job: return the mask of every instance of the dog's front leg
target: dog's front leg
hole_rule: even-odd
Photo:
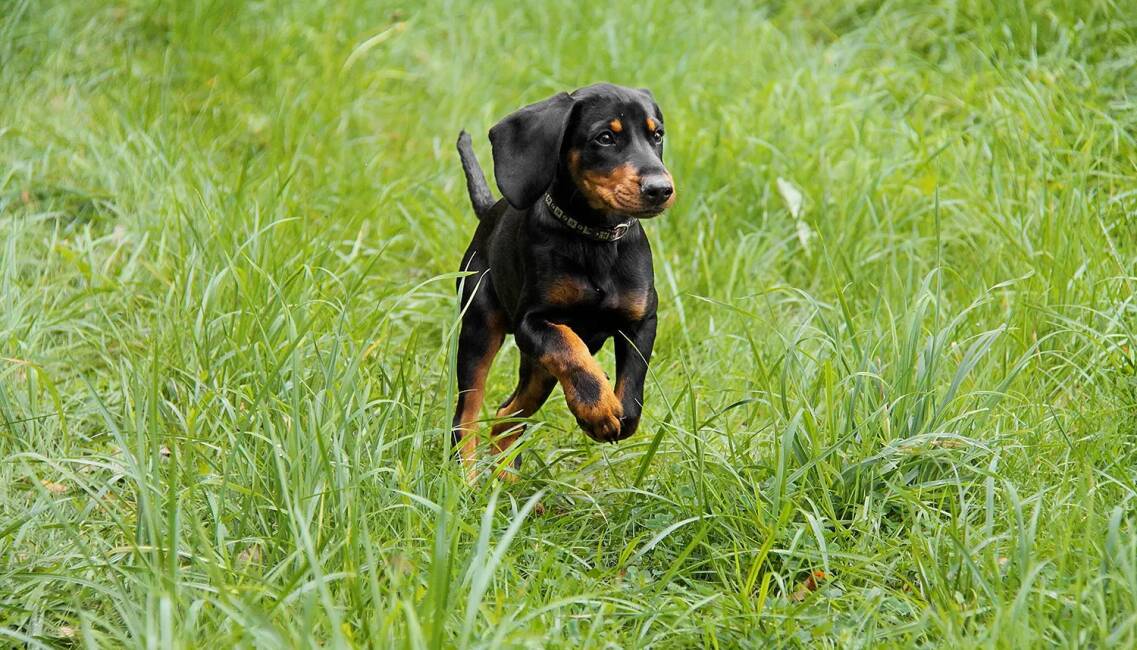
[[[621,402],[623,413],[619,439],[624,439],[634,434],[639,424],[643,403],[643,390],[656,334],[657,317],[652,312],[639,322],[620,329],[614,338],[617,372],[615,394]]]
[[[623,409],[599,364],[579,336],[565,324],[548,321],[543,315],[534,313],[524,316],[514,336],[520,350],[538,360],[562,385],[569,408],[586,434],[596,441],[614,441],[620,439]]]

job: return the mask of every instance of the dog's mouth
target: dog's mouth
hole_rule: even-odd
[[[665,211],[663,208],[652,208],[648,209],[634,210],[621,209],[612,211],[617,214],[638,219],[651,219],[657,217]]]
[[[616,211],[629,216],[641,219],[650,219],[658,216],[671,207],[674,202],[672,198],[661,204],[650,204],[635,206],[621,206],[614,208]]]
[[[659,215],[674,204],[675,195],[670,173],[664,170],[667,182],[664,192],[646,192],[641,187],[641,175],[634,165],[626,163],[605,171],[580,169],[580,151],[572,151],[569,155],[569,167],[572,178],[578,190],[592,209],[618,215],[644,219],[652,218]]]
[[[674,201],[674,194],[664,202],[660,203],[653,203],[637,200],[627,200],[617,193],[616,200],[608,206],[611,211],[620,214],[641,219],[646,219],[653,218],[660,215],[673,205]]]
[[[644,199],[639,186],[639,178],[634,176],[622,182],[614,183],[605,183],[610,177],[583,174],[577,183],[591,208],[607,212],[632,217],[644,219],[656,217],[672,206],[676,196],[673,192],[663,202],[652,202]]]

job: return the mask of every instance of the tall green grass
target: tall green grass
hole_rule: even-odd
[[[1123,2],[857,1],[759,4],[382,2],[281,3],[7,0],[0,13],[0,645],[40,647],[772,647],[1123,647],[1137,644],[1137,15]],[[458,262],[474,224],[451,143],[461,127],[479,134],[514,107],[599,79],[652,88],[664,109],[679,204],[649,225],[662,307],[642,430],[617,447],[589,443],[555,394],[524,437],[522,482],[468,487],[448,453]],[[509,344],[492,372],[486,418],[512,387],[517,350]]]

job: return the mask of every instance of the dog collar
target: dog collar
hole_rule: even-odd
[[[631,217],[626,221],[609,228],[594,228],[581,223],[564,212],[553,200],[549,193],[544,193],[544,201],[553,216],[567,227],[585,236],[598,241],[611,242],[621,239],[628,231],[636,219]]]

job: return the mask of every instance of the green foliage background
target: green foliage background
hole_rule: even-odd
[[[0,643],[35,646],[716,647],[1131,646],[1137,643],[1136,455],[1137,15],[1126,2],[891,1],[730,3],[301,2],[0,0]],[[527,435],[522,482],[467,487],[447,455],[457,265],[473,226],[452,141],[466,127],[487,163],[486,128],[515,107],[598,79],[652,88],[668,119],[668,160],[680,190],[676,208],[648,225],[661,297],[660,332],[641,433],[617,447],[589,444],[555,393]],[[516,349],[505,350],[490,380],[491,405],[510,392]],[[805,203],[795,218],[776,179],[800,189]]]

